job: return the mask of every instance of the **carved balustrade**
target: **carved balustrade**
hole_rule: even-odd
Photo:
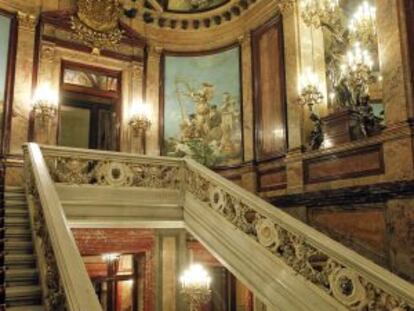
[[[249,238],[254,240],[300,275],[320,288],[326,293],[350,310],[367,311],[414,311],[414,287],[362,257],[348,250],[344,247],[289,216],[255,196],[250,194],[192,160],[186,159],[188,171],[186,177],[186,189],[206,206],[226,219]],[[351,254],[353,258],[345,258],[346,254]]]
[[[56,190],[41,152],[39,146],[33,143],[24,146],[25,168],[26,194],[28,199],[30,219],[34,233],[34,241],[42,288],[44,304],[48,311],[61,311],[65,310],[72,311],[102,311],[101,307],[92,285],[68,224]]]
[[[201,165],[190,159],[153,158],[119,153],[42,146],[42,151],[52,178],[55,183],[102,185],[121,187],[142,187],[175,189],[180,190],[183,198],[189,194],[195,198],[206,208],[219,215],[247,237],[268,251],[298,275],[317,286],[322,294],[329,296],[348,310],[369,311],[414,311],[414,286],[404,281],[366,259],[288,215]]]

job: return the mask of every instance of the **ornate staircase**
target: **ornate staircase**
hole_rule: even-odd
[[[43,310],[41,303],[42,299],[41,292],[41,288],[39,284],[39,278],[34,251],[29,214],[25,193],[23,188],[11,187],[7,187],[4,196],[4,259],[5,273],[4,277],[6,310],[15,311],[39,311]]]
[[[192,160],[137,156],[131,154],[41,146],[31,143],[24,147],[27,206],[22,189],[7,189],[5,196],[5,263],[6,303],[10,310],[37,310],[42,296],[47,310],[89,311],[102,311],[71,232],[70,224],[90,225],[135,226],[184,227],[202,242],[234,275],[248,286],[270,309],[292,311],[322,310],[327,311],[372,311],[414,311],[414,286],[299,221]],[[35,227],[31,238],[30,222]],[[37,269],[33,255],[33,248],[36,255]],[[12,309],[21,305],[24,309]]]

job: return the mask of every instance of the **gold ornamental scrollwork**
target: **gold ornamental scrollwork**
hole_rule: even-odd
[[[122,8],[120,2],[117,0],[77,0],[77,6],[78,10],[76,16],[72,16],[71,21],[75,39],[80,40],[92,48],[94,54],[99,54],[100,50],[104,48],[116,48],[121,42],[123,35],[123,30],[120,29],[119,24],[122,13]]]

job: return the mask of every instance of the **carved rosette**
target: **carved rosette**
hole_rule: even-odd
[[[210,204],[213,209],[217,211],[222,212],[224,208],[226,205],[226,201],[225,194],[222,190],[217,187],[211,186],[209,192]]]
[[[353,271],[349,269],[345,268],[338,268],[330,274],[329,279],[330,285],[332,292],[333,296],[338,300],[345,305],[349,307],[358,307],[366,305],[367,301],[366,300],[366,291],[361,283],[358,275]]]
[[[263,219],[259,219],[256,223],[255,227],[257,236],[259,243],[265,247],[270,248],[275,250],[280,246],[281,242],[278,231],[277,230],[274,223],[268,219],[264,218]]]
[[[100,184],[106,184],[112,186],[131,186],[133,182],[133,172],[128,166],[121,163],[113,162],[102,162],[104,163],[99,163],[96,169],[96,178]]]

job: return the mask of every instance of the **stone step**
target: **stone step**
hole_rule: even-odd
[[[6,228],[13,227],[19,227],[30,228],[30,222],[28,217],[8,217],[4,219],[4,223]]]
[[[45,310],[42,305],[29,305],[29,306],[11,307],[6,308],[6,311],[45,311]]]
[[[6,286],[12,286],[33,285],[37,285],[38,283],[38,271],[39,270],[31,268],[33,269],[7,269],[5,275],[5,280]]]
[[[36,259],[34,255],[32,254],[6,254],[5,257],[5,266],[8,268],[12,269],[16,267],[21,268],[30,268],[35,267],[36,263]]]
[[[11,186],[6,186],[4,190],[5,194],[6,192],[9,193],[24,193],[24,189],[23,187]]]
[[[29,210],[28,212],[27,207],[26,208],[22,208],[18,207],[17,208],[13,207],[9,207],[5,209],[5,214],[6,218],[9,217],[19,217],[28,218],[29,214]]]
[[[28,305],[39,305],[41,301],[41,287],[37,285],[35,286],[16,286],[6,287],[5,293],[6,299],[6,303],[7,307],[19,306]]]
[[[25,200],[7,199],[5,199],[4,202],[4,207],[8,208],[11,207],[25,207],[27,210],[27,201]]]
[[[13,254],[29,254],[33,253],[33,245],[32,241],[28,241],[10,240],[6,240],[5,243],[4,247],[6,254],[6,255]]]
[[[12,198],[19,198],[17,199],[24,198],[25,200],[26,196],[25,192],[4,192],[4,197],[5,199]]]
[[[8,227],[10,228],[5,228],[4,233],[6,239],[20,239],[24,240],[31,239],[31,233],[30,228],[20,227]]]

